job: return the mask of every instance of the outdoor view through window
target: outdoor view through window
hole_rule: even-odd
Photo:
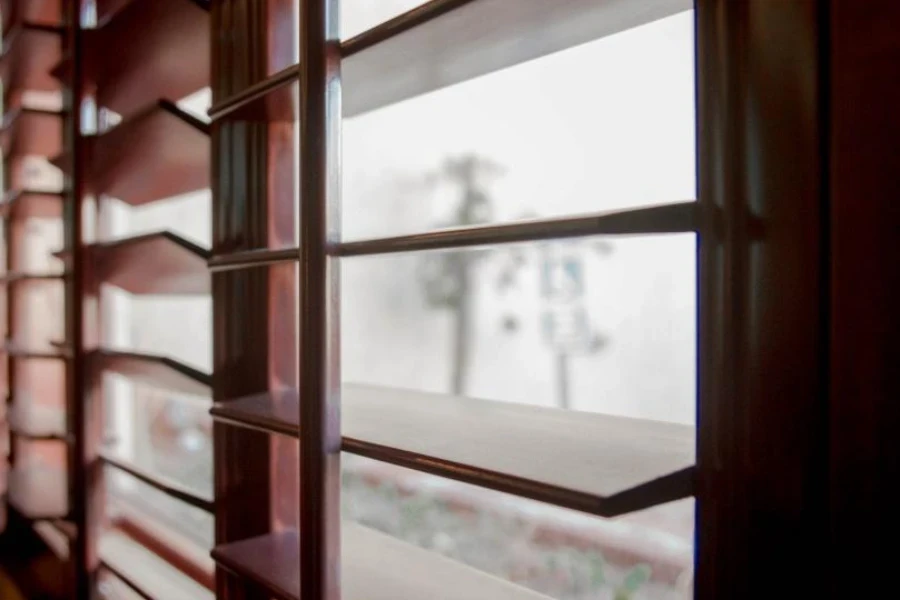
[[[345,397],[389,387],[541,407],[549,425],[560,410],[666,422],[692,436],[696,407],[696,238],[691,234],[586,238],[444,252],[422,252],[342,260],[341,366]],[[419,232],[445,227],[568,215],[683,201],[695,198],[694,48],[692,14],[685,13],[346,120],[343,125],[342,231],[345,240]],[[604,519],[344,454],[342,500],[346,518],[560,600],[671,600],[690,597],[693,556],[693,500],[684,500],[614,519]],[[130,460],[212,497],[212,444],[208,402],[187,402],[110,376],[108,435]],[[106,341],[110,346],[165,354],[208,372],[211,367],[210,299],[139,297],[108,289]],[[109,205],[109,237],[167,229],[210,247],[209,192],[201,203],[196,197],[139,208]],[[107,481],[124,506],[138,506],[164,517],[204,555],[212,545],[212,518],[110,469]],[[408,0],[344,1],[344,38],[418,4]],[[201,116],[209,104],[208,90],[182,103]],[[620,457],[623,472],[643,449],[637,443]],[[628,426],[608,433],[627,447]],[[418,395],[416,410],[429,410],[429,395]],[[555,448],[533,448],[535,462]]]

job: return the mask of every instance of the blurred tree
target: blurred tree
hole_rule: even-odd
[[[424,253],[419,273],[426,300],[430,306],[452,310],[454,317],[454,326],[450,384],[451,392],[457,396],[465,393],[465,379],[469,360],[470,324],[474,295],[471,270],[474,265],[485,253],[468,249],[457,251]],[[487,177],[501,173],[502,169],[490,160],[470,154],[454,158],[448,158],[439,170],[433,180],[447,179],[460,189],[460,199],[448,222],[438,223],[439,227],[466,226],[487,223],[493,219],[493,213],[490,198],[482,186]]]

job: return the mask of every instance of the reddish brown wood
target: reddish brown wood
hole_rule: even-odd
[[[168,357],[132,352],[124,352],[108,350],[96,350],[88,354],[88,359],[93,367],[99,371],[113,372],[148,385],[176,392],[204,396],[209,394],[211,382],[209,375]]]
[[[299,69],[295,66],[290,66],[250,86],[214,105],[209,112],[211,119],[218,120],[226,118],[237,120],[272,122],[294,122],[299,111]]]
[[[149,101],[160,99],[177,100],[207,85],[210,72],[210,25],[207,4],[190,0],[154,0],[153,2],[133,1],[117,12],[99,29],[92,33],[87,40],[92,69],[90,75],[97,87],[97,101],[99,105],[126,116],[134,113]]]
[[[170,232],[159,232],[116,241],[91,245],[84,249],[93,262],[97,281],[118,287],[134,294],[207,294],[210,289],[209,275],[205,267],[210,252]],[[69,252],[61,252],[56,254],[70,263],[71,259]]]
[[[139,205],[205,188],[209,182],[209,127],[167,101],[160,101],[92,140],[92,174],[96,192],[114,197],[132,205]]]
[[[212,555],[219,565],[241,577],[256,583],[267,592],[280,600],[299,600],[300,574],[296,566],[299,560],[299,537],[296,531],[285,531],[278,533],[262,536],[218,546],[213,550]]]
[[[0,216],[12,219],[45,218],[60,218],[62,214],[63,192],[49,192],[34,190],[10,190],[3,197],[0,207]]]
[[[59,83],[51,74],[52,68],[61,60],[61,39],[62,29],[56,26],[32,23],[16,23],[4,36],[4,44],[0,56],[0,78],[4,85],[4,96],[9,98],[11,93],[25,90],[48,91],[59,89]]]
[[[827,68],[827,19],[822,16],[823,2],[732,2],[725,0],[696,1],[699,199],[705,218],[700,239],[699,298],[699,373],[696,597],[706,599],[753,600],[769,596],[831,598],[831,577],[796,577],[796,573],[821,571],[833,553],[853,550],[827,548],[827,457],[826,442],[828,334],[825,327],[828,301],[827,166],[823,149],[827,139],[827,102],[823,85]],[[770,581],[779,581],[774,593]]]
[[[218,253],[293,244],[295,215],[293,181],[297,167],[293,147],[293,124],[274,126],[230,122],[213,127],[213,246]],[[292,323],[296,316],[296,273],[292,267],[213,274],[214,350],[214,398],[221,401],[280,387],[296,387],[297,362]],[[277,440],[268,435],[216,423],[215,434],[216,542],[227,543],[263,534],[297,524],[297,444],[292,440]],[[293,0],[270,0],[264,3],[248,0],[234,0],[212,4],[213,29],[221,33],[213,38],[213,102],[261,80],[274,66],[287,60],[281,50],[294,51],[296,44],[286,45],[274,32],[293,31]],[[223,569],[217,569],[217,595],[226,600],[266,599],[270,596]]]
[[[17,22],[31,22],[46,25],[60,25],[62,20],[62,13],[61,8],[62,0],[1,0],[0,5],[0,17],[2,17],[2,29],[5,33],[8,27]]]
[[[329,249],[340,242],[340,208],[341,62],[337,0],[309,0],[301,3],[299,19],[300,59],[300,126],[299,147],[300,196],[299,227],[299,371],[300,419],[305,432],[300,438],[300,469],[299,530],[303,532],[299,552],[300,596],[306,600],[339,600],[341,596],[340,483],[340,279],[337,259],[329,256]]]
[[[37,155],[45,157],[54,157],[62,151],[62,115],[58,112],[27,108],[18,108],[4,116],[3,125],[0,131],[0,145],[5,157],[29,155]]]
[[[121,9],[134,0],[95,0],[96,13],[97,19],[97,24],[100,28]]]

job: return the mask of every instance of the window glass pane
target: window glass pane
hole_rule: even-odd
[[[688,499],[614,519],[599,518],[349,455],[342,454],[342,511],[345,519],[375,529],[412,545],[428,550],[559,600],[683,600],[691,597],[693,548],[693,500]]]
[[[688,200],[695,198],[694,57],[692,13],[684,13],[347,120],[343,127],[343,234],[346,239],[402,234],[447,226],[574,214]]]
[[[342,376],[344,383],[369,384],[648,419],[690,424],[695,420],[696,250],[694,233],[665,235],[608,237],[511,245],[489,249],[410,253],[346,259],[342,263]]]

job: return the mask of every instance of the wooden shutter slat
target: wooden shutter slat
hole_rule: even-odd
[[[62,214],[62,205],[63,193],[27,189],[25,190],[9,190],[0,202],[0,216],[13,219],[19,218],[23,219],[34,218],[60,218]]]
[[[7,339],[0,352],[4,353],[13,358],[24,359],[65,359],[68,353],[66,349],[58,347],[52,348],[31,348],[24,346],[13,340]]]
[[[121,531],[111,530],[100,536],[98,550],[101,566],[145,597],[155,599],[173,599],[211,600],[215,598],[214,593],[194,580],[174,566]]]
[[[10,272],[1,277],[0,278],[0,285],[12,285],[21,283],[57,281],[61,280],[65,276],[62,274],[46,274],[32,273]]]
[[[337,250],[338,255],[347,257],[354,256],[493,245],[596,235],[645,234],[691,232],[696,230],[695,212],[697,204],[693,202],[672,204],[564,218],[527,220],[501,224],[441,229],[424,233],[342,243]]]
[[[61,60],[61,39],[62,29],[54,26],[34,23],[19,23],[10,28],[4,39],[4,44],[0,58],[0,78],[4,85],[4,96],[8,98],[11,92],[27,90],[36,91],[50,91],[59,89],[60,84],[51,74],[52,67]]]
[[[343,450],[413,469],[601,516],[613,516],[690,496],[693,490],[694,428],[676,424],[372,386],[345,384],[342,388]],[[279,434],[299,436],[299,404],[296,392],[285,391],[273,394],[262,394],[216,404],[210,412],[218,420]]]
[[[693,8],[692,0],[655,0],[651,2],[636,2],[629,0],[570,0],[566,2],[548,2],[544,0],[478,0],[463,5],[411,29],[399,28],[397,35],[385,38],[380,31],[391,26],[390,21],[343,43],[344,117],[350,117],[575,46],[630,29]],[[432,1],[428,6],[437,10],[443,2]]]
[[[100,452],[100,458],[104,464],[126,473],[136,479],[181,502],[208,512],[212,512],[214,507],[213,501],[203,496],[183,485],[170,479],[155,473],[120,457],[116,457],[110,449]]]
[[[545,0],[434,0],[356,36],[342,43],[343,117],[351,117],[468,80],[673,15],[692,8],[692,0],[655,0],[649,3],[626,0],[572,0],[565,2],[549,2]],[[229,118],[256,121],[292,121],[297,119],[299,66],[294,65],[216,104],[209,112],[214,119]]]
[[[432,552],[421,549],[353,522],[343,522],[342,527],[342,597],[346,600],[397,600],[404,599],[457,600],[487,599],[496,600],[548,600],[545,596],[505,581]],[[211,553],[220,566],[254,582],[281,600],[299,600],[300,575],[296,567],[298,561],[299,536],[296,531],[286,531],[219,546]]]
[[[2,29],[5,34],[15,21],[23,21],[46,25],[59,25],[61,21],[61,0],[1,0],[0,5],[0,17],[2,17]]]
[[[173,359],[163,356],[133,352],[117,351],[101,349],[90,352],[87,357],[94,368],[119,374],[127,378],[159,388],[181,393],[204,396],[209,394],[212,379],[210,375]]]
[[[91,140],[92,152],[91,167],[97,193],[109,195],[131,205],[138,206],[162,199],[195,191],[208,187],[210,163],[209,126],[167,101],[158,101],[140,113]]]
[[[58,155],[62,148],[62,112],[27,108],[19,108],[5,116],[2,131],[0,131],[0,145],[6,159],[13,157],[29,155],[36,155],[48,158]]]
[[[255,84],[250,86],[212,106],[207,113],[213,121],[227,119],[269,122],[291,122],[297,118],[299,102],[298,67],[294,65],[280,71]]]
[[[159,99],[177,100],[209,84],[210,67],[210,29],[207,3],[188,0],[154,0],[150,2],[141,0],[130,2],[97,30],[86,32],[86,49],[93,62],[94,72],[89,74],[97,85],[97,104],[123,115],[131,115],[147,102]]]
[[[192,295],[210,293],[210,278],[206,266],[209,256],[207,250],[171,232],[163,231],[114,241],[95,244],[85,247],[85,252],[94,263],[99,280],[134,294]],[[61,250],[54,255],[67,261],[71,253]]]

